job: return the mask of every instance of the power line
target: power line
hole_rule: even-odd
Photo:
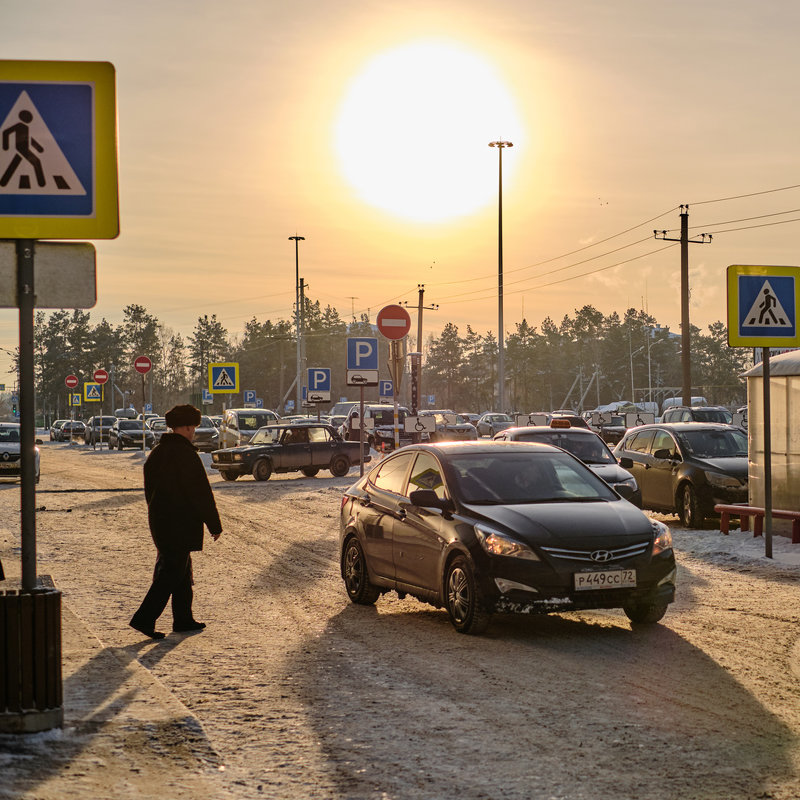
[[[689,205],[696,205],[709,204],[719,202],[723,202],[731,200],[743,199],[751,197],[775,193],[800,188],[800,184],[798,184],[789,186],[734,196],[719,198],[714,200],[697,201]]]

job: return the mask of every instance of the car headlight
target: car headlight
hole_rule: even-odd
[[[238,453],[233,455],[233,461],[242,461],[242,455]]]
[[[706,472],[705,475],[709,484],[718,488],[738,488],[745,484],[741,480],[735,477],[714,472]]]
[[[635,478],[632,475],[630,478],[618,481],[616,481],[616,485],[622,485],[630,487],[631,489],[635,491],[639,488]]]
[[[213,453],[212,456],[212,461],[216,463],[217,462],[219,461],[219,456],[217,453]]]
[[[477,523],[474,528],[477,537],[484,550],[490,555],[514,557],[535,561],[541,561],[530,547],[509,537],[504,534]]]
[[[651,520],[651,526],[654,533],[653,555],[663,552],[672,548],[672,539],[671,532],[667,525],[657,520]]]

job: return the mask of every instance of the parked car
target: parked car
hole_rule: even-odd
[[[145,448],[153,448],[155,441],[153,433],[142,420],[116,419],[108,432],[108,448],[122,450],[126,447],[135,447],[142,450],[143,437]]]
[[[477,426],[477,423],[481,416],[480,414],[469,412],[459,412],[459,416],[464,418],[464,419],[475,427]]]
[[[86,424],[81,420],[66,420],[57,433],[59,441],[71,441],[80,438],[85,438]]]
[[[60,441],[60,430],[63,425],[70,420],[62,419],[54,420],[50,427],[49,431],[50,441]]]
[[[622,465],[634,475],[641,489],[643,508],[677,514],[685,527],[700,528],[705,518],[712,516],[715,503],[746,503],[748,499],[748,451],[746,434],[735,426],[713,423],[663,423],[640,426],[630,430],[613,451]]]
[[[160,415],[150,412],[138,413],[135,418],[140,421],[144,420],[146,422],[151,419],[160,417]]]
[[[574,456],[550,445],[518,442],[474,442],[411,445],[383,460],[344,493],[340,517],[340,571],[352,603],[374,604],[381,594],[394,589],[402,598],[407,593],[437,607],[445,607],[457,632],[482,633],[494,612],[546,613],[580,609],[621,608],[634,623],[657,623],[674,599],[676,569],[669,527],[648,517],[625,500]]]
[[[102,441],[107,441],[111,428],[118,417],[114,416],[98,416],[91,416],[87,421],[83,437],[86,444],[94,445]]]
[[[209,418],[216,427],[220,428],[223,419],[223,415],[209,415]]]
[[[266,409],[241,408],[225,410],[219,430],[219,448],[237,447],[248,443],[256,431],[265,426],[279,421],[278,415],[273,411]]]
[[[212,452],[212,468],[217,469],[225,480],[234,481],[240,476],[250,474],[258,481],[267,480],[273,472],[281,473],[299,470],[308,477],[313,477],[322,469],[329,469],[335,477],[345,476],[352,466],[360,462],[358,442],[345,442],[331,426],[322,424],[281,424],[262,427],[256,432],[248,445]],[[370,460],[369,454],[365,454],[365,462]]]
[[[160,441],[162,435],[169,431],[165,418],[161,417],[156,417],[147,421],[147,425],[153,433],[153,446],[157,445]]]
[[[503,413],[487,412],[481,416],[476,425],[477,431],[479,436],[487,436],[492,437],[501,431],[514,426],[514,420],[508,415]]]
[[[705,406],[687,407],[679,406],[666,409],[663,414],[661,420],[662,423],[684,422],[708,422],[732,424],[732,415],[730,411],[721,406]]]
[[[591,429],[598,433],[601,438],[608,444],[617,444],[623,437],[628,430],[625,417],[624,415],[612,414],[610,423],[603,423],[596,427],[591,427]]]
[[[368,443],[370,447],[387,452],[394,450],[394,406],[387,404],[364,404],[364,420],[370,420],[373,427],[364,429],[364,441]],[[360,441],[359,420],[360,405],[355,405],[350,411],[341,429],[342,437],[348,441]],[[405,432],[404,425],[405,418],[411,413],[406,407],[398,406],[399,442],[401,447],[412,443],[413,435]]]
[[[211,419],[207,415],[202,415],[200,424],[196,429],[192,441],[196,448],[201,451],[210,452],[219,449],[220,432]]]
[[[559,422],[551,422],[551,426],[535,426],[511,428],[497,434],[494,439],[500,441],[515,441],[542,442],[562,448],[578,458],[622,496],[638,507],[642,505],[641,491],[635,478],[630,472],[622,468],[606,443],[594,432],[582,427],[572,427],[564,418],[557,418]]]
[[[20,423],[0,423],[0,478],[21,478],[22,472]],[[34,447],[35,459],[34,470],[35,482],[39,484],[40,474],[40,455],[38,447]]]
[[[583,428],[591,430],[591,427],[588,421],[582,416],[575,413],[567,413],[560,411],[555,411],[550,414],[550,422],[554,419],[559,419],[568,421],[573,428]]]
[[[464,440],[474,440],[478,438],[477,430],[467,419],[449,410],[425,410],[419,412],[419,416],[431,416],[435,417],[436,431],[429,434],[429,442]]]

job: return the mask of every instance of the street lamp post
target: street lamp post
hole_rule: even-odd
[[[296,271],[296,302],[295,306],[296,314],[296,340],[297,344],[296,361],[296,402],[295,413],[300,413],[300,409],[302,404],[302,337],[301,322],[299,263],[299,240],[306,240],[304,236],[295,235],[287,238],[295,241]]]
[[[510,141],[499,140],[489,143],[489,146],[498,148],[499,163],[498,184],[498,349],[498,411],[503,412],[505,408],[505,387],[504,344],[503,299],[503,229],[502,206],[502,153],[504,148],[514,146]]]

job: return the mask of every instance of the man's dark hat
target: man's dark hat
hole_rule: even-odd
[[[177,405],[165,414],[165,420],[168,427],[172,429],[185,426],[199,426],[201,419],[201,411],[194,406],[188,405]]]

